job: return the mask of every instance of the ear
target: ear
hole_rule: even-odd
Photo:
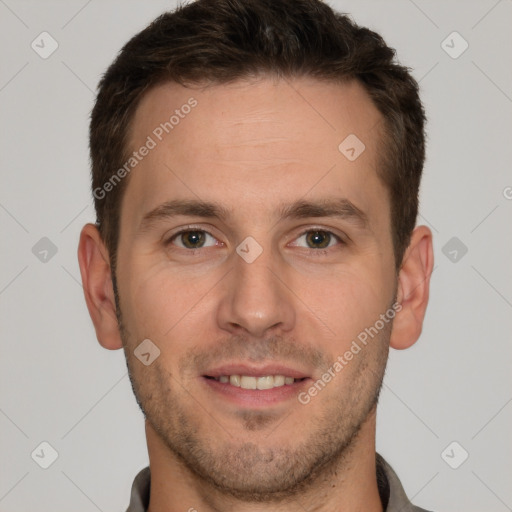
[[[97,227],[89,223],[82,228],[78,250],[78,258],[86,303],[95,328],[97,339],[103,347],[112,350],[119,349],[123,346],[117,322],[116,311],[109,256]]]
[[[420,335],[429,297],[430,278],[433,268],[433,251],[431,230],[425,226],[418,226],[413,230],[410,243],[404,255],[398,278],[397,302],[401,305],[401,309],[395,316],[390,342],[390,346],[396,349],[403,349],[408,348],[416,342]]]

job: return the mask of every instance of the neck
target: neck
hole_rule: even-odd
[[[330,512],[349,511],[382,512],[382,506],[378,490],[376,475],[375,444],[375,408],[370,414],[351,444],[339,457],[324,468],[292,496],[278,502],[270,500],[266,502],[247,502],[223,493],[190,470],[166,445],[146,419],[146,432],[151,473],[151,484],[149,512],[181,512],[185,511],[216,512],[263,512],[267,511],[284,512],[300,509],[318,512]]]

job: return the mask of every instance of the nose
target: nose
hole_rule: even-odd
[[[254,261],[249,263],[237,254],[234,254],[233,268],[222,282],[222,293],[217,312],[217,320],[220,328],[236,335],[245,334],[260,338],[266,335],[288,332],[292,330],[295,323],[296,313],[293,301],[293,293],[289,290],[284,282],[283,268],[280,269],[278,261],[273,261],[271,250],[267,249]]]

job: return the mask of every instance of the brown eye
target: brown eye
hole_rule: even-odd
[[[190,248],[198,248],[204,246],[205,237],[203,232],[197,231],[189,231],[180,235],[181,240],[185,247]]]
[[[332,234],[326,231],[318,231],[310,231],[305,233],[306,237],[306,242],[310,248],[319,249],[323,249],[328,247],[331,241]]]
[[[184,249],[199,249],[201,248],[215,245],[216,239],[204,230],[184,230],[173,235],[168,243]],[[207,240],[211,238],[211,241]]]

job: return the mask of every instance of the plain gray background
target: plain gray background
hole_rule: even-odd
[[[134,474],[148,463],[142,417],[131,391],[122,351],[108,352],[98,345],[84,301],[76,255],[79,232],[84,223],[95,220],[90,189],[87,142],[88,120],[98,79],[124,43],[161,12],[174,8],[174,1],[30,1],[0,0],[1,39],[0,106],[2,112],[0,218],[2,238],[0,276],[1,338],[0,379],[0,512],[125,511]],[[435,270],[432,277],[431,299],[422,336],[412,349],[391,354],[378,415],[378,449],[399,473],[407,493],[417,505],[438,511],[512,511],[511,461],[512,389],[510,383],[512,310],[511,227],[512,199],[511,149],[512,93],[512,0],[434,1],[419,0],[371,1],[331,1],[335,9],[352,14],[356,21],[381,33],[420,82],[428,118],[428,156],[422,189],[420,222],[430,226],[435,236]],[[40,452],[44,440],[58,452],[58,457],[48,469],[42,469],[30,454]],[[30,47],[33,40],[48,51],[52,42],[40,33],[47,31],[59,46],[46,60]],[[55,252],[41,254],[53,244]]]

